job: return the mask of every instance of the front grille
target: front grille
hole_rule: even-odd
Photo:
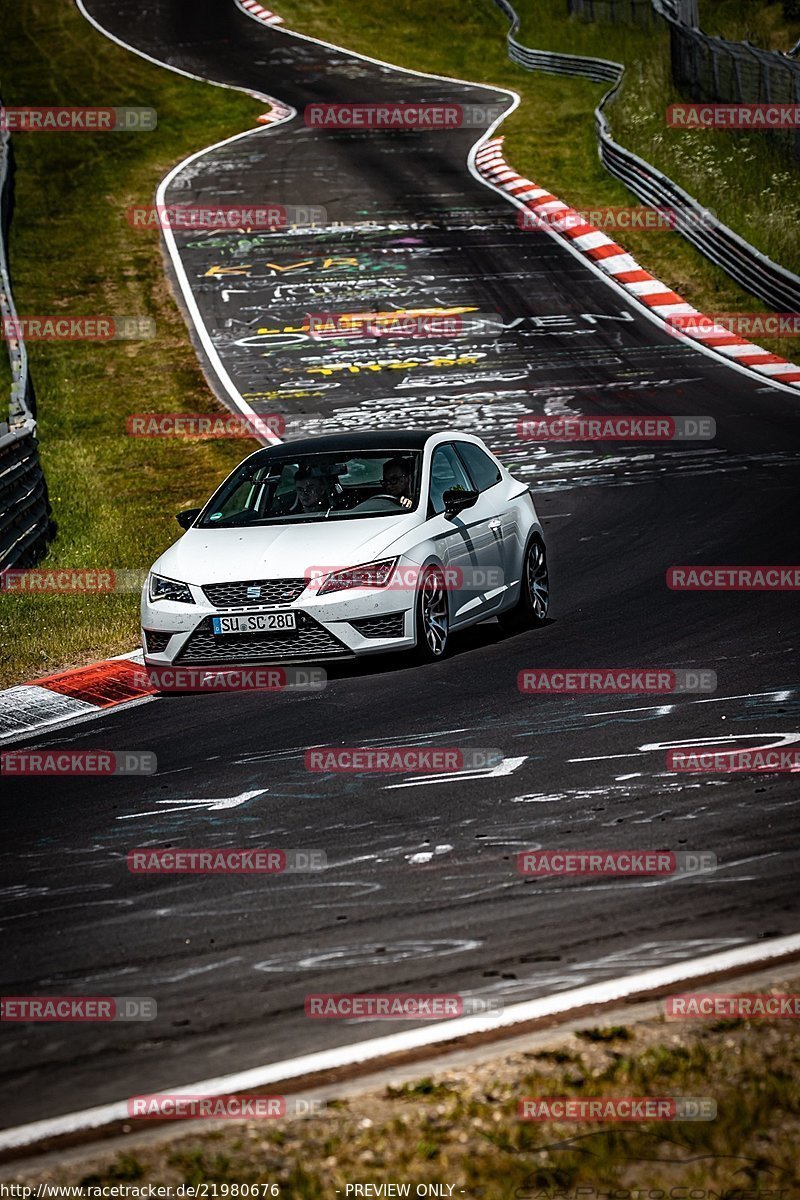
[[[367,638],[387,638],[400,637],[404,636],[405,614],[401,612],[394,614],[388,614],[374,617],[358,619],[350,622],[361,635]]]
[[[241,581],[202,585],[202,591],[211,604],[219,608],[244,607],[260,607],[266,604],[277,604],[288,605],[297,599],[306,588],[308,581],[303,578],[284,578]],[[248,589],[259,589],[259,595],[248,595]]]
[[[218,637],[214,635],[210,617],[205,619],[192,634],[176,657],[176,662],[202,664],[245,662],[264,663],[347,655],[353,652],[306,613],[297,612],[297,631],[280,634],[240,634]]]
[[[148,653],[163,653],[171,636],[170,632],[162,632],[158,631],[144,630],[145,640],[145,648]]]

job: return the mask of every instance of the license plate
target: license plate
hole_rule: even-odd
[[[296,614],[292,612],[270,612],[214,617],[212,618],[214,635],[245,633],[287,632],[296,630]]]

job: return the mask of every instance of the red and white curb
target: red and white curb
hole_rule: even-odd
[[[628,291],[633,298],[664,320],[670,333],[681,340],[702,343],[705,348],[774,381],[800,388],[800,367],[742,338],[720,325],[714,324],[678,294],[647,271],[622,247],[593,225],[582,221],[578,213],[548,191],[510,168],[502,154],[503,137],[487,141],[475,154],[475,163],[480,175],[499,189],[507,192],[532,213],[542,219],[542,227],[570,241],[573,247]],[[670,317],[697,317],[699,328],[682,329],[668,324]]]
[[[127,702],[154,694],[155,688],[144,685],[142,651],[132,653],[38,679],[26,684],[0,691],[0,740],[35,732],[50,725],[73,720]]]
[[[282,17],[266,9],[255,0],[236,0],[237,6],[255,19],[267,25],[277,25],[283,22]]]
[[[278,102],[273,102],[269,111],[259,116],[257,119],[260,123],[268,125],[284,121],[289,117],[295,115],[295,110],[291,107]]]
[[[234,0],[235,5],[247,15],[265,25],[276,26],[283,23],[282,17],[264,8],[255,0]],[[288,117],[294,115],[295,109],[273,100],[271,109],[257,118],[260,124],[269,125],[284,121]]]

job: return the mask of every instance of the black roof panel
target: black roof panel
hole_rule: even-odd
[[[408,429],[377,432],[364,432],[335,434],[319,437],[293,440],[276,446],[265,447],[258,457],[278,457],[362,451],[382,451],[393,452],[401,450],[421,450],[429,439],[435,436],[435,432]]]

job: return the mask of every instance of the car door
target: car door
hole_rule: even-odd
[[[455,447],[472,481],[474,489],[480,492],[483,500],[491,514],[489,518],[490,527],[500,541],[500,558],[503,575],[503,584],[506,591],[519,578],[522,556],[527,530],[520,530],[517,506],[509,502],[509,485],[497,463],[482,447],[471,442],[455,441]],[[498,599],[499,604],[503,599],[502,594]]]
[[[429,489],[429,511],[432,520],[431,533],[444,566],[448,570],[447,583],[451,596],[450,610],[453,623],[457,624],[487,615],[500,605],[503,596],[502,579],[502,536],[501,525],[490,498],[480,492],[476,504],[451,517],[445,516],[443,495],[446,491],[456,488],[468,491],[477,490],[452,442],[436,446],[432,456]]]

